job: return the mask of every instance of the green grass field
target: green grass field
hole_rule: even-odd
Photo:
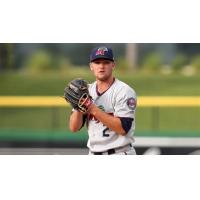
[[[200,136],[200,108],[146,108],[138,107],[136,114],[136,135],[167,136]],[[38,95],[43,95],[62,96],[65,85],[72,79],[78,77],[82,77],[90,82],[94,80],[92,75],[88,70],[78,69],[76,70],[71,70],[60,73],[46,73],[34,75],[23,73],[14,73],[0,74],[0,96],[7,95],[23,95],[27,96]],[[29,130],[30,134],[36,131],[61,131],[61,136],[63,132],[68,132],[68,121],[70,112],[70,108],[0,108],[0,134],[4,136],[6,131],[8,136],[11,130]],[[139,73],[119,71],[115,71],[116,77],[132,86],[136,91],[138,96],[152,96],[156,95],[163,96],[200,96],[200,76],[196,76],[188,77],[178,74],[167,75],[155,74],[148,75]],[[82,132],[87,132],[84,128]]]
[[[35,95],[62,95],[64,86],[71,80],[75,78],[80,77],[84,78],[90,82],[95,80],[90,71],[83,69],[78,69],[76,70],[71,70],[63,72],[58,73],[45,73],[33,75],[26,73],[14,73],[0,74],[0,95],[28,95],[26,96]],[[173,95],[180,96],[200,96],[200,75],[189,77],[177,74],[168,75],[154,74],[150,74],[150,75],[133,72],[116,71],[115,73],[116,77],[123,81],[127,83],[134,88],[139,96],[145,95],[150,96],[158,95],[165,96]]]

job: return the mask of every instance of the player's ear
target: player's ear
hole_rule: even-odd
[[[91,71],[93,71],[93,67],[92,62],[89,63]]]
[[[114,70],[115,66],[115,62],[112,62],[112,67]]]

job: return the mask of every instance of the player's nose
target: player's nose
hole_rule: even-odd
[[[104,69],[105,67],[104,63],[100,63],[99,65],[99,69]]]

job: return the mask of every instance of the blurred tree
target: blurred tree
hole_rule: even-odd
[[[174,58],[176,51],[176,44],[170,43],[159,43],[154,45],[156,45],[156,51],[159,52],[162,56],[164,66],[165,65],[170,65],[170,64]]]
[[[45,46],[49,44],[35,43],[17,43],[15,44],[14,45],[14,57],[15,63],[14,63],[16,68],[18,69],[24,66],[25,66],[26,63],[28,58],[33,54],[37,52],[37,51],[44,50]]]
[[[199,72],[200,70],[200,54],[198,55],[196,55],[196,56],[192,58],[191,65],[197,69]]]
[[[155,52],[148,54],[144,60],[142,66],[144,68],[151,71],[158,71],[159,69],[162,65],[162,57],[159,53]]]
[[[29,71],[36,72],[40,72],[50,70],[50,69],[54,69],[55,68],[52,56],[47,51],[43,50],[39,50],[32,54],[27,58],[25,66],[31,70]]]
[[[123,43],[15,43],[13,44],[0,44],[0,70],[12,69],[14,68],[18,69],[26,64],[24,63],[31,55],[36,53],[37,51],[44,50],[52,55],[57,58],[61,57],[65,57],[69,60],[72,65],[77,66],[88,66],[89,59],[89,55],[92,49],[97,46],[102,46],[104,45],[112,48],[114,52],[115,60],[118,62],[120,58],[122,64],[122,58],[126,59],[123,63],[128,67],[133,68],[144,64],[144,60],[148,58],[151,62],[155,64],[155,56],[149,56],[154,52],[158,52],[161,56],[162,64],[166,64],[170,65],[175,60],[176,54],[182,54],[187,55],[188,58],[191,58],[199,54],[200,48],[200,44],[190,44],[156,43],[145,43],[137,44],[131,43],[127,44]]]
[[[186,55],[182,54],[179,54],[175,56],[174,61],[173,59],[171,66],[172,64],[172,68],[176,71],[180,70],[188,64],[188,59]]]
[[[13,62],[14,64],[13,57],[13,44],[9,43],[3,43],[5,44],[0,44],[0,71],[7,70],[15,68],[14,67]]]
[[[129,63],[128,63],[126,58],[124,57],[119,57],[116,62],[117,69],[124,71],[126,71],[130,70],[130,66]]]
[[[112,48],[114,52],[116,60],[119,56],[124,55],[124,48],[125,44],[121,44],[105,43],[66,43],[59,44],[61,43],[57,43],[53,44],[46,44],[45,47],[47,49],[52,53],[58,55],[58,54],[62,56],[67,57],[73,65],[77,66],[88,66],[89,62],[89,56],[92,49],[97,46],[104,46],[104,45]]]
[[[176,43],[177,53],[183,54],[189,56],[187,57],[192,57],[199,54],[200,50],[200,44],[198,43]]]

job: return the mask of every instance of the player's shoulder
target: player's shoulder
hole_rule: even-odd
[[[88,87],[90,91],[92,88],[96,88],[96,81],[93,82],[88,84]]]
[[[97,86],[96,88],[97,84],[97,81],[95,81],[91,83],[88,85],[88,90],[90,94],[94,99],[98,96],[97,93]]]
[[[116,92],[123,94],[132,93],[135,97],[136,95],[136,93],[134,89],[130,86],[124,82],[118,79],[116,79],[115,82],[116,86],[115,84],[116,88]]]

